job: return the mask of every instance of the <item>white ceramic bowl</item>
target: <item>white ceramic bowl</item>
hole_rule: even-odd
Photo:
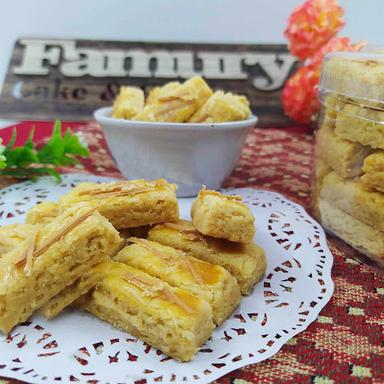
[[[232,122],[207,124],[193,123],[182,123],[146,122],[118,119],[111,117],[112,108],[102,108],[95,111],[94,116],[97,122],[103,127],[108,145],[122,173],[129,179],[137,179],[142,178],[149,179],[164,178],[178,185],[178,196],[193,196],[197,194],[203,184],[212,189],[217,189],[233,169],[240,156],[242,148],[249,130],[256,124],[257,118],[253,115],[248,120]]]

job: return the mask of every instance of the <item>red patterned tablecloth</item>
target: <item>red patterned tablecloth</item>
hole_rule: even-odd
[[[321,312],[317,320],[305,331],[293,338],[273,357],[263,362],[245,367],[230,373],[215,382],[223,384],[274,383],[311,383],[320,384],[343,383],[384,383],[384,281],[382,273],[377,269],[360,261],[361,255],[339,240],[329,237],[328,242],[335,259],[332,273],[335,286],[333,298]],[[254,129],[248,137],[241,159],[232,174],[226,182],[227,186],[262,188],[276,191],[301,204],[308,210],[311,167],[313,148],[313,136],[304,128],[293,127],[284,129]],[[82,132],[91,149],[91,156],[76,167],[76,172],[86,172],[117,177],[121,176],[108,150],[100,127],[95,123],[67,123],[63,125]],[[52,129],[52,123],[40,122],[25,122],[17,125],[20,143],[27,137],[33,125],[36,125],[35,141],[43,140]],[[11,134],[11,128],[0,129],[0,136],[7,143]],[[5,384],[14,384],[18,381],[3,378]],[[62,169],[73,172],[73,168]]]

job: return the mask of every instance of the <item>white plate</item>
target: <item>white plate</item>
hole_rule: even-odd
[[[33,383],[66,383],[76,379],[82,384],[97,379],[97,383],[130,384],[146,379],[146,383],[207,383],[237,368],[264,360],[272,356],[291,338],[308,327],[329,300],[333,291],[333,283],[331,277],[332,255],[327,246],[325,236],[319,224],[309,217],[303,208],[275,193],[250,189],[231,189],[230,193],[240,194],[253,211],[256,219],[256,242],[266,250],[268,269],[263,281],[256,286],[251,295],[243,298],[240,305],[226,322],[214,331],[212,336],[202,348],[193,361],[188,363],[178,363],[133,337],[85,313],[74,310],[67,311],[54,320],[48,322],[38,315],[33,316],[26,324],[18,326],[8,337],[0,336],[0,376],[7,376]],[[29,181],[8,187],[0,191],[0,225],[15,222],[22,222],[26,211],[39,201],[54,200],[81,181],[103,181],[111,179],[94,176],[66,174],[61,184],[57,184],[50,178],[41,178],[35,183]],[[192,198],[180,199],[181,216],[188,219]]]

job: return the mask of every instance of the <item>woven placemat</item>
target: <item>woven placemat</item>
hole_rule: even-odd
[[[343,383],[384,383],[384,281],[382,271],[369,263],[360,254],[338,239],[329,236],[328,242],[335,259],[332,276],[335,284],[335,291],[332,299],[321,312],[318,318],[308,329],[292,339],[273,357],[263,362],[234,371],[214,382],[222,384],[274,383],[313,383],[320,384]],[[225,184],[227,186],[261,188],[279,192],[308,209],[313,153],[313,136],[306,128],[293,127],[284,129],[254,129],[249,135],[239,163]],[[117,177],[121,176],[108,150],[100,127],[95,123],[68,123],[63,126],[68,126],[77,131],[81,131],[91,150],[91,156],[75,168],[76,172],[91,172],[96,174]],[[35,141],[44,140],[53,124],[45,122],[24,122],[16,126],[25,138],[34,124],[36,129]],[[0,136],[6,141],[10,135],[10,129],[0,130]],[[10,179],[2,179],[0,187],[15,181]],[[4,383],[9,384],[21,383],[15,380],[4,379]],[[68,171],[74,172],[74,168],[63,168],[63,172]]]

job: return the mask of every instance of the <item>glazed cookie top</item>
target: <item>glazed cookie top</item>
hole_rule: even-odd
[[[203,188],[199,191],[198,196],[198,198],[203,198],[207,196],[213,196],[221,199],[224,201],[226,201],[239,204],[240,205],[247,207],[242,201],[242,197],[238,195],[225,195],[217,191],[211,190],[204,188]]]

